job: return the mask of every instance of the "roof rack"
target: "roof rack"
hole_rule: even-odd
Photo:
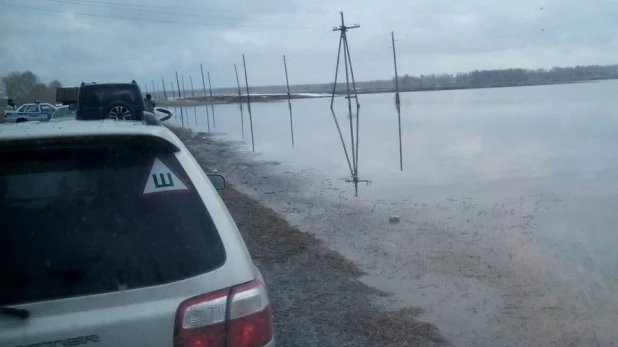
[[[76,103],[78,98],[79,91],[79,87],[61,87],[56,89],[56,102],[60,102],[64,105],[68,105],[72,103]]]
[[[137,84],[137,83],[134,79],[130,82],[133,84]],[[86,84],[86,83],[82,81],[81,84],[81,86],[85,86]],[[88,83],[91,84],[97,84],[97,83],[93,81],[94,82]]]

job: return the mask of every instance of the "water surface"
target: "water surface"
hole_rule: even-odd
[[[618,239],[618,116],[615,99],[618,94],[618,81],[562,85],[412,93],[402,93],[403,171],[399,171],[397,115],[392,94],[360,95],[359,178],[373,181],[371,186],[360,185],[357,199],[349,182],[350,172],[329,107],[329,98],[292,100],[295,147],[292,143],[287,102],[252,104],[254,139],[257,160],[282,162],[276,168],[280,174],[310,171],[311,189],[301,189],[259,186],[254,195],[286,216],[292,223],[328,242],[331,247],[359,264],[366,272],[364,282],[394,294],[383,302],[396,308],[411,305],[425,308],[423,319],[434,322],[457,346],[500,345],[522,346],[549,345],[605,346],[618,344],[618,253],[615,249]],[[224,139],[243,140],[239,105],[215,106],[216,130]],[[185,126],[202,131],[215,130],[210,109],[208,123],[204,106],[184,110]],[[346,99],[336,99],[336,112],[349,148],[349,128]],[[244,149],[251,150],[249,116],[244,105]],[[396,213],[402,222],[389,225],[388,218]],[[231,179],[239,178],[239,172],[228,172]],[[266,189],[279,192],[264,196]]]

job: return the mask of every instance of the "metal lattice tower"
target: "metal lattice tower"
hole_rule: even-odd
[[[358,182],[371,183],[367,180],[361,180],[358,178],[359,130],[360,108],[350,53],[347,38],[347,30],[358,28],[361,26],[357,24],[350,26],[345,25],[343,12],[340,12],[341,18],[341,25],[333,28],[333,31],[338,31],[341,33],[339,43],[334,84],[331,99],[330,109],[338,131],[351,174],[351,179],[346,181],[354,184],[355,188],[355,195],[358,196]],[[337,89],[337,81],[341,57],[343,51],[343,57],[346,81],[346,96],[348,103],[348,110],[350,130],[350,144],[351,156],[348,150],[341,129],[333,108],[333,104]],[[356,118],[352,112],[352,99],[355,99],[356,111]],[[354,118],[357,119],[354,127]]]

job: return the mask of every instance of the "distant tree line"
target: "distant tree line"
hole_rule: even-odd
[[[12,99],[17,105],[38,100],[45,102],[55,103],[56,89],[63,85],[57,80],[52,81],[46,84],[40,81],[39,77],[31,71],[18,72],[12,72],[0,78],[0,94],[4,96],[7,99]]]
[[[569,67],[556,67],[549,69],[523,69],[519,68],[490,70],[477,70],[463,73],[449,74],[432,74],[416,76],[404,75],[399,77],[399,86],[401,91],[456,89],[501,87],[568,83],[609,79],[618,79],[618,64],[613,65],[592,65]],[[31,70],[22,72],[12,72],[0,78],[0,94],[12,99],[19,104],[36,100],[55,102],[56,88],[63,86],[57,79],[45,85]],[[394,90],[395,84],[395,78],[390,79],[360,82],[355,83],[360,92],[381,92]],[[292,93],[331,93],[333,89],[333,83],[321,84],[298,84],[289,86]],[[286,85],[272,85],[270,86],[250,86],[251,93],[287,93]],[[217,88],[217,93],[237,94],[237,88]],[[345,93],[346,89],[345,84],[340,82],[335,90],[339,93]],[[243,87],[242,94],[246,93]]]
[[[618,65],[588,65],[586,66],[564,67],[556,67],[549,69],[523,69],[519,68],[490,70],[477,70],[463,73],[447,74],[431,74],[416,76],[404,75],[399,77],[399,86],[401,91],[483,88],[534,85],[557,84],[608,79],[618,79]],[[393,91],[395,87],[395,77],[393,79],[356,82],[357,89],[361,92],[378,92]],[[333,83],[325,83],[321,84],[298,84],[289,86],[292,93],[331,93],[333,89]],[[270,86],[250,86],[251,93],[287,93],[286,85],[272,85]],[[217,93],[237,94],[237,88],[218,88]],[[346,84],[339,81],[336,89],[337,93],[346,93]],[[241,93],[245,93],[244,86]]]
[[[618,78],[618,65],[589,65],[587,66],[563,67],[555,67],[551,69],[539,69],[535,70],[525,69],[478,70],[465,73],[449,74],[434,74],[415,76],[403,75],[399,80],[401,90],[407,90],[441,88],[475,88],[498,87],[554,84]],[[389,82],[394,83],[394,79]]]

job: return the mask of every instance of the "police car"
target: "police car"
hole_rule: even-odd
[[[5,121],[11,123],[19,123],[29,121],[48,121],[55,111],[56,111],[57,107],[51,104],[47,103],[43,103],[36,101],[38,102],[24,104],[15,111],[5,111]]]

